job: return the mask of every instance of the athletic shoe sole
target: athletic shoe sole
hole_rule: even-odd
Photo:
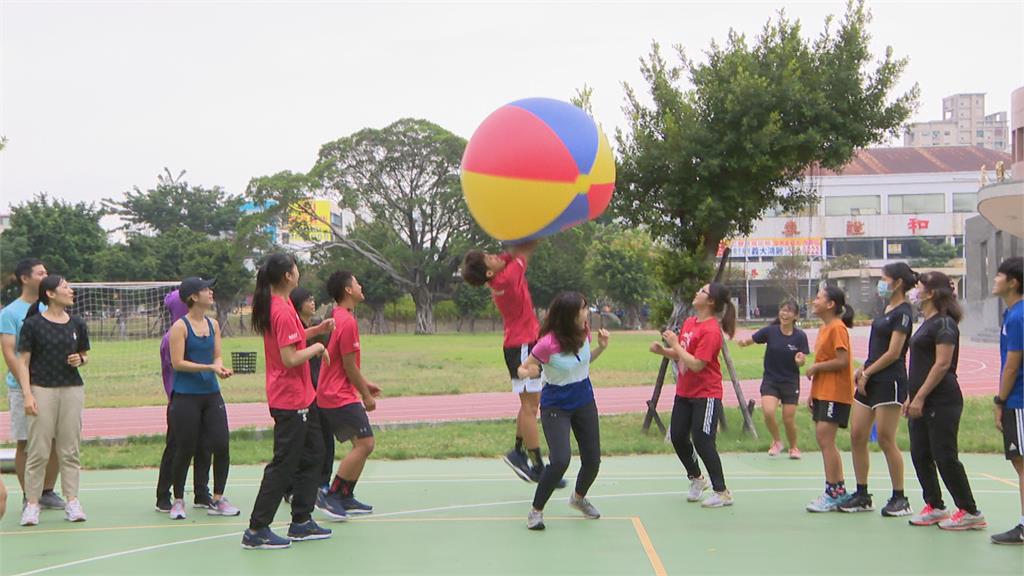
[[[889,512],[884,509],[880,514],[884,517],[899,517],[912,516],[914,512],[912,509],[905,509],[895,512]]]
[[[912,526],[917,526],[924,527],[933,526],[938,524],[943,521],[948,519],[948,517],[940,518],[928,521],[920,522],[916,522],[912,520],[908,520],[908,524]]]
[[[242,549],[253,550],[266,550],[285,549],[291,547],[291,542],[280,545],[262,544],[253,546],[253,545],[242,544]]]
[[[856,507],[846,508],[839,506],[837,510],[844,513],[851,513],[870,512],[875,509],[872,507]]]
[[[981,530],[985,530],[988,526],[987,522],[983,523],[963,526],[949,527],[944,527],[940,525],[939,528],[943,530],[950,531],[960,531]]]
[[[515,472],[517,476],[527,483],[532,483],[533,481],[528,473],[517,466],[506,457],[508,456],[503,456],[502,460]]]
[[[347,515],[338,515],[324,508],[318,506],[315,508],[333,521],[338,522],[342,522],[347,521],[348,517]]]
[[[331,538],[332,534],[313,534],[305,536],[299,537],[293,536],[289,534],[288,538],[294,542],[305,541],[323,540]]]
[[[373,510],[348,509],[346,509],[346,514],[350,516],[354,516],[369,515],[373,513]]]

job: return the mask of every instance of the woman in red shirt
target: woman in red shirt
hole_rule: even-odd
[[[719,408],[723,394],[722,377],[718,358],[723,344],[722,329],[731,337],[735,334],[736,315],[728,289],[720,283],[710,283],[698,290],[692,302],[696,315],[686,319],[678,335],[671,331],[664,332],[663,337],[668,346],[664,346],[659,342],[652,343],[650,351],[678,362],[679,372],[670,428],[671,440],[678,457],[686,469],[690,484],[687,500],[691,502],[701,501],[702,493],[711,486],[715,493],[702,501],[702,507],[714,508],[733,505],[733,498],[726,486],[720,458],[715,443]],[[708,469],[710,482],[702,474],[693,449]],[[720,325],[717,317],[720,313],[723,317]]]

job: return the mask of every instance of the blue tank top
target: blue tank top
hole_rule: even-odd
[[[197,364],[212,364],[214,360],[214,348],[215,340],[212,322],[209,318],[206,319],[209,330],[209,335],[204,337],[197,337],[188,318],[182,318],[187,330],[184,359]],[[173,391],[178,394],[209,394],[219,392],[219,385],[215,373],[210,371],[198,372],[186,372],[174,370]]]

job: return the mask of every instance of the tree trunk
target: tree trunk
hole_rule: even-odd
[[[640,313],[640,305],[630,305],[626,307],[625,325],[629,330],[641,330]]]
[[[216,306],[216,313],[217,321],[221,329],[221,337],[228,337],[232,336],[233,330],[228,320],[228,314],[230,310],[230,306]]]
[[[428,290],[424,288],[417,288],[411,293],[416,309],[416,334],[432,334],[436,333],[436,327],[433,314],[433,294]]]
[[[370,334],[385,334],[387,331],[387,324],[385,316],[385,307],[384,303],[379,305],[371,306],[372,314],[370,324]]]

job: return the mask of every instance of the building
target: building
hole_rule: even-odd
[[[985,115],[985,93],[973,93],[971,94],[957,94],[943,99],[943,118],[939,120],[916,123],[908,125],[904,137],[904,146],[911,147],[979,146],[1006,153],[1010,146],[1006,111]]]
[[[1011,93],[1011,127],[1012,159],[1006,162],[1010,171],[1001,179],[997,176],[982,185],[978,193],[978,216],[968,219],[966,234],[967,246],[966,289],[963,293],[966,299],[966,320],[963,332],[978,340],[987,341],[998,341],[998,330],[1004,302],[991,296],[992,277],[1004,258],[1024,255],[1024,86]]]
[[[825,266],[832,268],[827,277],[843,286],[856,310],[870,314],[879,303],[874,289],[882,266],[890,261],[919,259],[927,248],[921,243],[953,245],[957,255],[943,271],[958,279],[964,277],[963,250],[966,219],[976,216],[981,165],[989,167],[988,178],[994,178],[992,169],[999,160],[1009,163],[1010,155],[974,146],[938,148],[877,148],[861,150],[841,173],[826,172],[809,176],[805,184],[816,188],[820,202],[799,214],[770,213],[756,224],[752,236],[723,243],[731,248],[730,269],[744,272],[733,276],[743,278],[739,301],[740,314],[757,308],[763,316],[773,316],[786,291],[771,275],[776,258],[791,255],[809,256],[810,266],[799,283],[799,300],[809,300],[816,291]],[[843,270],[834,269],[836,258],[852,254],[855,267]]]
[[[0,213],[0,233],[1,233],[10,227],[10,220],[11,216],[10,213]]]
[[[316,215],[316,219],[297,207],[292,207],[289,211],[288,225],[283,225],[279,222],[265,227],[265,231],[272,237],[272,242],[300,255],[307,254],[311,248],[320,243],[329,241],[335,237],[334,230],[344,232],[351,223],[351,218],[346,219],[342,211],[335,202],[324,199],[315,199],[310,201],[312,210]],[[275,200],[258,205],[250,201],[241,207],[241,211],[246,214],[262,212],[267,205],[272,206],[276,205]]]

